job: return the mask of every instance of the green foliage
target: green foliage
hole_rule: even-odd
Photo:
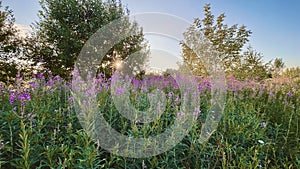
[[[188,64],[191,70],[196,69],[203,69],[195,73],[199,75],[204,75],[198,73],[202,73],[206,72],[205,67],[200,63],[202,58],[197,57],[197,53],[193,52],[199,48],[206,49],[201,45],[208,43],[214,47],[216,51],[220,52],[221,62],[225,70],[232,70],[240,61],[240,53],[245,43],[248,42],[248,37],[250,36],[251,32],[243,25],[239,27],[236,25],[229,26],[224,23],[225,14],[218,15],[215,23],[215,17],[211,12],[211,8],[209,4],[204,5],[204,13],[205,17],[202,19],[196,18],[193,25],[187,31],[185,34],[185,39],[189,42],[182,42],[183,60],[188,63],[195,63],[193,64]],[[198,32],[196,38],[187,37],[190,36],[195,36],[195,32]],[[191,44],[186,46],[186,43]],[[209,41],[207,42],[200,42],[202,41]]]
[[[0,58],[2,60],[10,58],[8,54],[15,53],[17,50],[18,43],[16,35],[17,31],[14,27],[14,23],[15,21],[12,10],[11,10],[7,7],[5,7],[3,11],[2,6],[2,1],[0,1],[0,55],[1,53]]]
[[[294,79],[299,79],[300,77],[300,67],[291,67],[293,68],[288,68],[283,71],[281,75],[281,77],[289,78]]]
[[[121,2],[118,2],[114,0],[104,1],[85,0],[81,1],[75,0],[41,0],[40,3],[42,7],[42,11],[39,11],[40,21],[35,24],[36,33],[27,45],[29,50],[27,54],[29,58],[33,59],[36,63],[41,62],[45,68],[52,71],[54,75],[59,75],[65,78],[70,77],[70,72],[74,69],[74,64],[84,44],[96,31],[112,21],[128,15],[128,10],[122,6]],[[111,75],[114,68],[114,61],[123,60],[131,54],[139,50],[145,46],[142,31],[136,24],[133,24],[128,28],[136,31],[137,35],[129,37],[115,46],[107,55],[102,62],[101,72],[104,72],[107,76]],[[144,65],[147,57],[142,55],[136,60],[140,62],[136,65]],[[124,20],[124,24],[129,24],[129,20]],[[141,67],[137,67],[137,72],[141,71]],[[115,30],[116,33],[121,30]]]
[[[0,61],[0,81],[6,83],[11,82],[13,81],[15,76],[16,76],[18,72],[17,65],[14,63],[9,63],[2,61]]]
[[[204,77],[209,75],[210,71],[215,64],[210,65],[214,59],[214,63],[220,63],[227,74],[232,75],[243,81],[248,78],[262,80],[272,77],[278,77],[278,75],[284,66],[282,59],[275,58],[274,63],[269,62],[264,64],[262,54],[249,47],[242,53],[242,49],[249,40],[248,39],[251,34],[251,31],[246,29],[244,25],[238,27],[237,25],[228,26],[224,22],[225,14],[220,14],[215,21],[215,16],[211,13],[211,8],[209,4],[204,5],[204,18],[202,19],[196,18],[193,25],[192,24],[184,34],[184,41],[181,42],[183,57],[184,62],[185,62],[190,70],[192,70],[195,75],[203,76]]]
[[[20,58],[20,48],[22,43],[21,39],[17,36],[18,31],[15,29],[14,24],[15,20],[14,18],[13,11],[6,7],[3,9],[2,5],[2,1],[0,1],[0,81],[5,82],[9,82],[12,78],[16,76],[17,72],[17,65],[13,59],[11,58]]]
[[[280,58],[276,58],[273,63],[272,70],[272,77],[279,77],[281,72],[282,72],[283,69],[285,65],[282,59]]]
[[[241,80],[247,79],[247,78],[251,79],[262,80],[266,79],[270,77],[269,69],[270,63],[265,64],[262,59],[264,59],[263,58],[262,54],[254,50],[250,47],[243,53],[243,57],[239,66],[233,70],[228,73],[232,74],[235,77]]]

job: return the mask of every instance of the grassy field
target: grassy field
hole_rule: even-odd
[[[71,85],[63,81],[58,77],[47,76],[47,78],[40,74],[30,78],[18,76],[14,85],[0,85],[0,168],[131,168],[161,168],[165,169],[186,168],[291,168],[299,168],[300,164],[300,84],[290,79],[274,79],[263,82],[251,81],[240,82],[232,77],[227,78],[226,91],[226,102],[223,115],[217,129],[211,136],[207,142],[202,143],[198,141],[211,101],[209,80],[203,79],[198,79],[200,95],[200,108],[197,119],[189,133],[183,140],[168,151],[152,157],[144,158],[128,158],[115,155],[103,149],[90,138],[80,124],[74,106],[76,100],[71,93]],[[167,101],[164,112],[161,117],[147,125],[133,123],[120,115],[112,100],[110,86],[111,80],[100,76],[96,79],[97,83],[96,91],[85,94],[97,95],[97,107],[111,126],[121,133],[130,137],[143,137],[160,134],[168,128],[180,114],[181,97],[179,88],[174,80],[170,77],[155,76],[142,80],[132,79],[132,84],[130,90],[130,102],[140,110],[146,110],[150,107],[147,98],[147,93],[156,89],[155,82],[160,82],[159,88],[165,92]],[[119,93],[124,91],[118,89]]]

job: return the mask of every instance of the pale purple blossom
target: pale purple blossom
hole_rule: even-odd
[[[178,112],[177,115],[177,117],[184,117],[185,115],[185,113],[183,112]]]
[[[29,82],[29,86],[30,84],[31,88],[35,88],[34,89],[39,87],[39,84],[34,82]]]
[[[10,99],[10,104],[13,105],[16,97],[15,92],[11,92]]]
[[[72,95],[70,98],[69,96],[68,102],[73,103],[74,101],[74,97]]]
[[[169,92],[168,94],[168,98],[171,99],[172,99],[172,98],[174,94],[173,92]]]
[[[175,104],[177,105],[181,102],[179,97],[178,95],[174,101]]]
[[[197,116],[201,114],[201,110],[198,108],[200,107],[196,107],[193,113],[194,116]]]
[[[24,105],[26,100],[29,101],[31,100],[30,94],[28,93],[22,93],[18,95],[18,99],[20,100],[22,105]]]
[[[123,95],[121,94],[125,93],[126,89],[124,88],[118,88],[115,90],[115,94],[118,95]]]
[[[286,94],[290,97],[292,97],[293,93],[290,91]]]

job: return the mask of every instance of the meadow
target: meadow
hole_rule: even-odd
[[[166,169],[185,168],[299,168],[300,164],[300,83],[292,79],[285,79],[281,78],[262,81],[251,80],[239,81],[233,77],[228,77],[226,81],[226,101],[223,115],[216,130],[211,136],[207,142],[202,143],[198,141],[205,118],[210,107],[210,83],[208,79],[197,78],[200,95],[200,109],[197,113],[198,119],[183,140],[168,151],[152,157],[144,158],[129,158],[116,155],[105,150],[89,137],[81,125],[77,117],[74,105],[76,100],[72,95],[71,82],[65,82],[58,76],[53,77],[49,74],[36,74],[30,77],[19,75],[15,78],[15,83],[10,85],[0,84],[0,168],[131,168],[162,168]],[[100,75],[96,77],[97,87],[97,106],[109,124],[119,132],[130,137],[142,137],[156,135],[163,132],[180,115],[179,108],[181,104],[180,90],[175,80],[169,76],[148,76],[143,79],[132,79],[132,84],[130,90],[130,101],[137,109],[144,110],[149,109],[149,101],[146,94],[158,87],[165,92],[167,101],[164,112],[160,118],[149,124],[143,125],[131,122],[120,115],[112,100],[110,87],[112,79]],[[122,93],[119,89],[115,94]]]

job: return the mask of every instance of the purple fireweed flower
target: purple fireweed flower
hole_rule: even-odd
[[[100,79],[104,79],[105,77],[105,76],[101,71],[98,75],[99,80]]]
[[[4,95],[3,94],[5,91],[5,87],[0,84],[0,95]]]
[[[35,88],[34,89],[39,87],[39,84],[34,82],[29,82],[29,86],[30,84],[31,88]]]
[[[259,81],[259,77],[257,75],[255,78],[256,83],[257,82]]]
[[[68,102],[73,103],[74,101],[74,97],[72,95],[70,98],[69,96]]]
[[[262,85],[260,85],[260,90],[259,94],[262,95],[264,91],[264,86]]]
[[[202,85],[207,88],[210,88],[211,86],[210,82],[206,81],[202,82]]]
[[[274,96],[274,91],[272,89],[269,93],[270,96]]]
[[[198,85],[198,89],[200,92],[204,90],[206,88],[204,86],[200,85]]]
[[[45,79],[44,75],[40,73],[36,75],[36,79],[37,78],[42,80]]]
[[[183,112],[178,112],[177,115],[177,117],[184,117],[185,115],[185,113]]]
[[[120,95],[124,93],[125,93],[126,89],[122,88],[117,88],[115,91],[116,96],[117,95]]]
[[[287,94],[290,98],[293,94],[290,90]]]
[[[31,99],[30,95],[27,93],[22,93],[18,95],[18,99],[20,100],[22,105],[26,104],[25,103],[25,100],[30,101]]]
[[[196,120],[199,114],[200,116],[201,113],[201,109],[200,111],[199,107],[196,107],[193,113],[193,120]]]
[[[51,76],[50,78],[46,83],[47,86],[53,86],[54,84],[53,78]]]
[[[86,90],[85,94],[87,97],[90,96],[96,95],[99,93],[93,88],[89,88],[91,89]]]
[[[180,99],[178,95],[175,100],[174,101],[174,102],[176,105],[180,103]]]
[[[107,84],[104,86],[107,91],[108,91],[110,86]]]
[[[173,92],[169,92],[168,94],[168,98],[171,99],[173,97],[174,93]]]
[[[199,107],[196,107],[193,113],[194,116],[199,116],[197,115],[201,114],[201,109],[200,111]]]
[[[59,82],[63,79],[58,75],[54,77],[54,81]]]
[[[140,81],[134,78],[133,77],[132,82],[134,86],[135,87],[139,87],[140,85]]]
[[[262,127],[266,127],[267,123],[266,125],[266,122],[262,122],[261,125]]]
[[[16,92],[11,92],[10,99],[10,104],[13,105],[15,100],[15,96],[16,98],[15,93]]]
[[[24,77],[22,74],[18,73],[16,76],[16,79],[18,79],[22,80]]]

